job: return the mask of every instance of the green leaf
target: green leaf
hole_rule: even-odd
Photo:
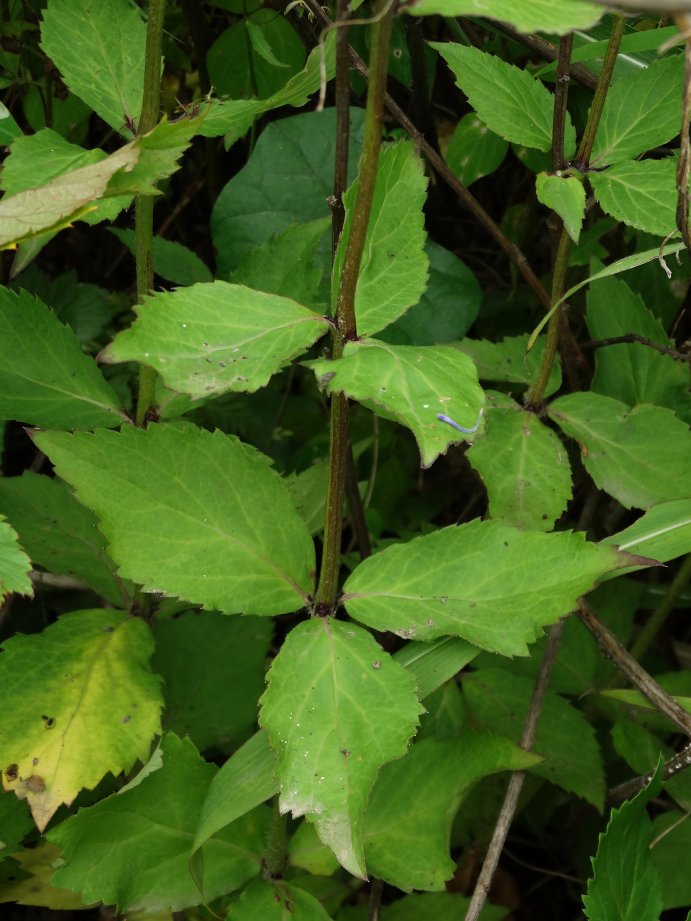
[[[69,429],[96,426],[112,427],[118,425],[126,418],[120,410],[118,397],[104,378],[91,357],[84,354],[74,333],[58,319],[48,307],[26,292],[15,293],[0,287],[0,417],[35,425]]]
[[[618,546],[621,550],[649,557],[664,562],[671,560],[691,552],[691,498],[684,498],[654,505],[632,525],[623,531],[605,538],[604,542]]]
[[[372,215],[368,226],[355,294],[355,309],[358,335],[369,336],[388,326],[420,300],[427,284],[428,262],[424,252],[425,235],[422,208],[426,198],[427,180],[419,157],[411,141],[400,142],[382,147],[372,202]],[[332,304],[336,304],[343,265],[351,227],[359,182],[355,181],[344,195],[346,216],[335,259],[332,284]]]
[[[196,848],[217,831],[251,809],[273,796],[279,788],[274,776],[275,757],[269,746],[265,731],[260,730],[225,763],[212,782],[202,809],[195,844]],[[446,637],[433,643],[408,643],[393,656],[394,660],[412,673],[417,681],[420,699],[423,699],[455,675],[478,654],[478,650],[458,638]]]
[[[60,858],[59,849],[53,844],[46,842],[38,846],[20,850],[14,856],[20,870],[11,876],[9,883],[5,883],[0,889],[0,903],[15,902],[20,905],[43,906],[52,910],[72,913],[87,907],[76,893],[52,885],[51,879],[55,871],[55,864]]]
[[[4,146],[9,145],[18,137],[22,136],[22,131],[13,116],[4,104],[0,102],[0,143]]]
[[[688,389],[691,384],[691,371],[689,366],[642,344],[634,343],[607,346],[595,349],[595,373],[591,386],[593,391],[612,397],[626,404],[654,403],[674,409],[689,407]],[[612,278],[595,282],[588,288],[586,321],[592,339],[601,340],[625,335],[633,331],[655,343],[667,346],[675,344],[667,336],[659,319],[651,314],[640,297],[623,280]]]
[[[136,307],[137,319],[133,326],[117,335],[100,357],[107,362],[139,361],[155,369],[169,388],[196,398],[233,391],[253,392],[266,384],[283,365],[312,345],[330,327],[327,320],[289,299],[221,281],[153,294]]]
[[[216,200],[211,217],[211,234],[217,253],[217,273],[225,278],[235,269],[245,255],[296,222],[304,223],[330,216],[326,198],[333,193],[335,109],[327,109],[322,112],[307,112],[273,122],[264,129],[247,164],[226,185]],[[363,110],[352,109],[349,154],[349,177],[354,175],[360,150],[363,125]],[[330,240],[322,250],[324,257],[330,256]]]
[[[8,196],[40,187],[69,172],[101,162],[107,158],[107,154],[100,149],[86,150],[66,140],[54,130],[45,128],[35,134],[23,136],[13,143],[9,155],[4,161],[0,184]],[[94,224],[104,220],[114,220],[121,210],[131,203],[130,195],[102,200],[94,204],[93,208],[79,218],[87,223]]]
[[[426,289],[418,303],[414,305],[401,317],[377,335],[378,339],[394,344],[432,345],[450,342],[466,334],[477,318],[483,299],[482,289],[475,275],[455,254],[428,240],[425,250],[429,263],[429,276]]]
[[[281,91],[287,79],[296,75],[305,64],[305,49],[304,45],[286,18],[270,8],[260,8],[249,17],[238,21],[220,33],[209,49],[207,56],[209,79],[218,93],[236,99],[252,97],[267,98]]]
[[[449,853],[452,822],[465,793],[472,784],[484,776],[505,770],[523,770],[538,763],[540,758],[519,748],[508,740],[487,734],[465,731],[461,737],[452,741],[427,740],[416,743],[404,757],[384,767],[374,789],[365,819],[364,842],[368,868],[373,875],[406,892],[416,889],[443,890],[446,881],[452,877],[456,866]]]
[[[425,918],[431,921],[458,921],[465,916],[470,900],[464,896],[454,892],[427,892],[412,894],[382,907],[381,915],[382,921],[420,921]],[[505,907],[486,903],[479,917],[480,921],[505,921],[507,911]],[[336,916],[340,919],[341,915]]]
[[[0,829],[2,829],[0,843],[0,861],[17,850],[25,837],[33,828],[33,822],[26,802],[19,800],[10,794],[1,794],[0,799]]]
[[[127,150],[131,145],[139,152],[138,160],[131,169],[124,169],[114,174],[108,185],[108,195],[136,194],[151,195],[161,194],[156,186],[156,182],[171,175],[178,169],[180,157],[189,146],[194,135],[198,133],[205,116],[201,115],[193,118],[181,118],[175,121],[168,121],[165,117],[148,133],[138,136],[136,140],[121,150]]]
[[[508,143],[501,137],[489,129],[475,113],[467,113],[459,121],[450,140],[445,157],[448,165],[467,188],[478,179],[491,174],[501,165],[508,151]]]
[[[285,486],[262,454],[232,436],[200,430],[190,424],[156,425],[143,430],[127,427],[120,433],[101,431],[92,434],[41,433],[34,437],[51,459],[59,475],[74,487],[78,498],[95,512],[122,574],[142,584],[145,591],[160,592],[227,613],[280,614],[302,608],[313,585],[314,550],[310,535],[295,509]],[[257,515],[258,507],[271,513]]]
[[[217,832],[273,796],[278,792],[279,785],[275,777],[276,759],[270,746],[267,733],[261,729],[231,756],[212,779],[200,808],[194,843],[195,852]]]
[[[445,346],[394,346],[375,340],[362,340],[346,343],[343,357],[337,360],[320,359],[303,363],[313,370],[329,393],[344,392],[350,398],[370,404],[375,412],[383,411],[411,429],[419,445],[423,467],[429,467],[451,444],[468,439],[451,425],[438,419],[438,413],[447,415],[465,428],[473,428],[484,401],[484,395],[477,382],[477,374],[473,362],[457,349]]]
[[[688,820],[688,813],[681,813],[677,811],[670,811],[657,816],[653,819],[652,826],[653,842],[650,853],[661,883],[663,909],[686,908],[691,904],[691,868],[688,863],[691,852],[691,825]]]
[[[455,75],[457,84],[487,127],[508,141],[545,151],[551,147],[554,97],[540,81],[532,77],[529,73],[475,48],[452,43],[430,42],[431,46],[441,54]],[[565,129],[565,149],[570,155],[575,146],[575,132],[568,114]]]
[[[583,898],[585,913],[589,921],[659,921],[662,904],[660,878],[653,862],[650,847],[653,835],[652,826],[645,807],[661,788],[660,771],[646,788],[632,800],[626,802],[618,809],[612,809],[606,832],[600,836],[597,854],[593,861],[593,878],[589,881],[587,894]]]
[[[541,171],[536,178],[536,195],[540,202],[557,213],[562,219],[566,230],[574,243],[578,244],[585,214],[585,207],[586,199],[584,185],[578,177],[565,177],[558,174],[548,174]]]
[[[419,0],[405,9],[407,13],[420,16],[437,14],[451,17],[466,16],[481,16],[509,23],[522,32],[530,32],[537,31],[562,35],[576,29],[586,29],[597,23],[604,13],[603,7],[580,0],[499,0]]]
[[[29,574],[32,568],[31,561],[19,544],[17,534],[7,521],[0,514],[0,600],[4,599],[8,594],[15,592],[31,596],[33,595],[33,588]]]
[[[156,647],[151,666],[164,680],[165,709],[163,719],[164,726],[182,737],[188,735],[199,751],[213,746],[223,749],[236,748],[251,732],[256,722],[257,702],[264,688],[265,662],[274,627],[269,620],[249,617],[229,618],[213,612],[187,612],[173,619],[157,623],[154,629]],[[228,694],[229,685],[234,691]]]
[[[601,172],[589,172],[588,178],[594,193],[604,212],[631,227],[664,237],[676,232],[676,163],[673,157],[660,160],[623,161]]]
[[[167,281],[184,286],[192,285],[199,282],[212,282],[212,274],[196,253],[179,243],[154,235],[152,243],[153,272]],[[109,229],[134,256],[135,248],[135,236],[133,230],[113,227]]]
[[[646,151],[667,143],[679,133],[684,67],[683,55],[675,54],[652,63],[648,67],[615,82],[608,91],[593,148],[590,164],[594,166],[602,166],[637,157]]]
[[[283,880],[263,880],[253,881],[243,892],[237,901],[231,905],[226,921],[329,921],[330,916],[316,898],[304,890]]]
[[[597,809],[602,810],[604,804],[605,788],[602,760],[594,729],[588,722],[582,712],[553,692],[548,691],[541,710],[534,744],[531,750],[545,760],[529,769],[534,773],[593,804]],[[463,677],[463,690],[473,725],[510,738],[518,742],[521,736],[533,693],[534,681],[500,669],[482,668]]]
[[[626,507],[647,508],[662,502],[683,497],[691,480],[691,434],[687,426],[671,411],[658,406],[640,405],[632,408],[614,399],[590,392],[580,392],[558,398],[548,408],[549,415],[565,433],[576,439],[580,443],[583,463],[597,485]]]
[[[86,902],[98,901],[115,905],[118,912],[179,910],[211,900],[241,887],[260,872],[268,815],[265,809],[254,811],[225,830],[204,845],[204,894],[200,893],[188,869],[197,814],[216,769],[202,759],[189,740],[180,740],[169,732],[161,742],[162,767],[149,774],[139,783],[84,809],[52,830],[48,838],[62,848],[62,864],[55,874],[54,883],[81,893]]]
[[[506,382],[529,386],[535,378],[539,369],[544,351],[544,342],[538,341],[533,349],[528,352],[528,335],[520,335],[493,342],[485,340],[464,339],[455,346],[471,357],[477,366],[480,379],[496,382]],[[557,361],[552,368],[545,395],[549,396],[561,387],[561,368]]]
[[[317,304],[322,274],[321,267],[315,264],[315,256],[317,248],[330,225],[329,218],[302,224],[292,225],[282,233],[272,237],[262,245],[245,256],[229,278],[231,282],[261,291],[286,297],[323,314],[328,312],[325,300]]]
[[[118,578],[114,573],[115,567],[107,554],[105,540],[98,530],[95,516],[74,499],[66,485],[58,479],[40,475],[27,471],[20,477],[0,478],[0,511],[7,516],[19,533],[21,541],[34,563],[41,566],[49,572],[72,576],[84,582],[116,606],[128,607],[133,589],[131,584]]]
[[[127,169],[132,171],[140,156],[140,148],[133,142],[100,161],[66,173],[38,188],[32,188],[3,198],[0,202],[0,249],[14,248],[17,244],[41,234],[60,230],[75,220],[82,219],[93,207],[92,203],[105,195],[110,181],[118,171]],[[131,191],[128,186],[113,194],[121,194]]]
[[[417,680],[420,699],[424,699],[456,674],[479,654],[477,648],[456,637],[446,636],[432,643],[410,642],[394,654],[393,658],[411,672]]]
[[[62,802],[69,805],[82,788],[93,789],[108,771],[114,774],[130,770],[137,760],[147,760],[151,738],[160,730],[161,697],[158,678],[147,667],[154,646],[147,626],[142,620],[114,610],[90,610],[64,615],[38,635],[16,635],[5,642],[0,660],[0,678],[3,687],[23,690],[13,696],[13,706],[4,708],[0,717],[0,735],[3,739],[3,779],[5,790],[14,790],[20,798],[27,798],[36,823],[41,833]]]
[[[72,328],[83,346],[92,346],[102,335],[105,329],[112,320],[113,312],[110,293],[98,285],[80,282],[74,270],[56,275],[49,278],[33,266],[31,270],[23,272],[20,285],[15,282],[12,287],[14,291],[21,287],[28,291],[50,306],[61,320]]]
[[[632,561],[608,548],[586,542],[582,534],[566,532],[551,534],[519,531],[495,521],[475,521],[456,527],[449,527],[388,548],[360,563],[345,583],[343,601],[351,617],[378,630],[390,630],[405,638],[432,639],[448,634],[457,635],[482,648],[506,655],[526,655],[527,645],[541,634],[540,627],[558,620],[576,607],[578,597],[591,589],[595,581],[609,570],[629,565]]]
[[[60,71],[63,80],[70,90],[82,99],[111,127],[123,134],[129,133],[125,125],[126,119],[137,120],[141,113],[143,92],[146,30],[140,10],[126,0],[49,0],[43,15],[40,46]]]
[[[543,424],[536,414],[522,411],[519,404],[489,409],[487,417],[487,425],[483,433],[471,447],[467,455],[471,465],[480,475],[488,491],[490,517],[503,519],[507,524],[526,529],[549,531],[564,511],[572,495],[571,471],[566,449],[557,435]]]
[[[282,77],[280,88],[266,99],[230,99],[212,100],[206,112],[200,131],[203,136],[210,137],[225,135],[225,144],[227,149],[245,134],[262,114],[282,106],[300,107],[306,104],[312,94],[319,90],[322,77],[322,65],[327,81],[333,77],[335,69],[335,36],[331,32],[310,54],[303,69],[286,81]]]
[[[300,868],[316,876],[331,876],[339,869],[339,865],[333,853],[329,848],[322,844],[313,825],[309,821],[303,819],[294,835],[290,838],[288,850],[289,862],[291,866]]]
[[[381,766],[405,753],[408,741],[416,729],[422,708],[417,699],[413,678],[378,645],[371,635],[355,625],[319,618],[301,623],[288,636],[268,672],[268,687],[261,702],[260,724],[266,728],[277,756],[281,812],[291,812],[296,818],[305,814],[314,824],[322,841],[331,847],[342,866],[355,876],[366,877],[362,837],[363,817],[369,796]],[[387,713],[385,722],[377,718],[380,713]]]

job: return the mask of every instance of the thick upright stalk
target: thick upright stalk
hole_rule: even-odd
[[[363,148],[359,166],[357,194],[337,293],[332,356],[336,359],[341,357],[346,341],[356,338],[355,293],[371,210],[381,143],[381,129],[384,107],[388,54],[393,21],[393,5],[380,0],[375,11],[382,16],[372,24],[369,79]],[[340,561],[344,498],[349,446],[347,400],[343,394],[333,394],[331,401],[329,478],[322,559],[319,583],[315,601],[321,613],[332,611],[337,596]]]
[[[160,80],[162,35],[166,0],[150,0],[148,10],[147,35],[145,57],[144,86],[142,108],[138,126],[138,134],[143,134],[153,129],[158,121],[160,105]],[[152,247],[153,239],[153,196],[138,195],[135,201],[135,247],[137,302],[141,303],[146,295],[153,289]],[[155,401],[155,385],[156,375],[153,369],[140,365],[139,386],[135,420],[138,426],[144,425],[149,411]]]

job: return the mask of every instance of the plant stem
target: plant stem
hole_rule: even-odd
[[[551,307],[550,296],[529,264],[525,254],[503,232],[499,226],[471,193],[460,181],[391,96],[386,94],[384,98],[386,108],[398,123],[415,142],[430,165],[441,179],[449,186],[464,207],[468,209],[515,265],[541,305],[548,311]],[[320,22],[327,27],[332,21],[324,12],[317,0],[304,0],[305,4]],[[364,77],[369,80],[369,68],[354,50],[350,47],[350,58],[355,69]]]
[[[601,117],[625,26],[625,18],[621,16],[615,16],[605,56],[585,128],[576,158],[576,164],[578,168],[584,170],[588,168],[591,154]]]
[[[691,577],[691,553],[685,557],[665,595],[645,625],[631,649],[631,655],[637,662],[641,660],[674,608],[681,593]]]
[[[275,797],[272,806],[272,813],[268,826],[266,840],[266,845],[263,858],[264,875],[270,879],[280,878],[284,870],[287,862],[287,836],[286,831],[287,817],[280,814],[278,797]]]
[[[634,778],[611,789],[608,793],[608,800],[615,803],[633,797],[648,784],[656,772],[653,770],[645,774]],[[691,766],[691,744],[689,744],[665,763],[663,771],[663,779],[666,780],[687,769]]]
[[[691,234],[689,226],[689,175],[691,167],[691,139],[689,135],[689,129],[691,122],[691,38],[689,34],[691,29],[691,15],[687,13],[680,13],[674,16],[676,23],[685,39],[685,59],[684,88],[682,112],[682,122],[680,136],[680,155],[676,171],[677,195],[676,224],[687,247],[691,253]]]
[[[375,9],[375,15],[381,13],[381,18],[374,21],[371,31],[370,74],[365,119],[363,149],[359,165],[357,194],[337,292],[332,356],[335,360],[341,357],[346,342],[356,338],[355,293],[371,210],[379,157],[390,38],[393,24],[393,5],[380,0]],[[349,450],[347,398],[341,392],[331,397],[329,478],[321,571],[315,600],[322,613],[331,612],[337,598],[343,519],[343,509]]]
[[[571,240],[563,226],[555,254],[550,311],[553,310],[549,321],[546,345],[536,379],[528,390],[525,400],[527,408],[536,410],[542,402],[556,357],[561,318],[565,305],[561,304],[557,309],[553,309],[553,305],[557,304],[565,292]],[[620,16],[615,18],[602,67],[576,160],[579,170],[587,168],[605,102],[624,29],[624,18]],[[560,44],[559,68],[561,73],[565,74],[568,60],[564,61],[561,55],[562,45]],[[565,104],[560,114],[563,119],[566,115]],[[555,124],[557,116],[557,106],[555,102]]]
[[[664,715],[673,722],[685,734],[691,738],[691,714],[687,713],[655,680],[633,657],[609,630],[601,622],[585,600],[581,599],[579,603],[578,617],[596,638],[605,657],[611,658],[615,664],[638,690]]]
[[[483,909],[518,803],[525,777],[525,771],[517,771],[512,774],[504,801],[493,834],[492,838],[465,917],[465,921],[477,921]],[[526,752],[531,749],[534,741],[540,714],[549,682],[549,678],[558,652],[563,630],[563,620],[552,626],[533,691],[530,705],[519,744]]]
[[[148,12],[142,109],[137,130],[140,136],[153,129],[158,122],[160,103],[162,37],[166,0],[149,0]],[[141,303],[153,288],[152,248],[153,242],[153,214],[154,202],[152,196],[138,195],[135,200],[135,249],[137,302]],[[138,396],[135,419],[136,425],[141,427],[145,424],[148,413],[155,400],[155,390],[156,372],[151,368],[140,364]]]

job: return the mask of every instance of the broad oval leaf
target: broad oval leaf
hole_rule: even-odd
[[[467,429],[473,429],[484,403],[484,394],[477,381],[477,372],[471,359],[457,349],[445,346],[396,346],[376,340],[361,340],[346,343],[342,359],[334,360],[318,360],[305,362],[315,373],[329,392],[343,392],[349,397],[372,405],[375,412],[380,408],[413,431],[420,449],[423,467],[428,467],[452,444],[468,438],[472,433],[461,433],[453,426],[453,421]],[[451,424],[439,419],[440,414],[453,420]]]
[[[31,561],[19,544],[17,534],[7,521],[0,514],[0,601],[4,599],[7,594],[15,592],[28,595],[34,594],[29,574],[32,568]]]
[[[268,687],[261,701],[260,724],[266,729],[277,756],[281,812],[291,812],[295,818],[305,815],[314,823],[321,840],[333,850],[341,865],[354,875],[364,878],[366,873],[362,838],[363,818],[369,795],[382,765],[404,754],[423,710],[417,698],[414,678],[379,647],[372,636],[358,626],[329,619],[315,618],[300,624],[289,634],[267,675]]]
[[[483,777],[503,770],[524,770],[541,761],[539,756],[523,750],[507,739],[485,733],[464,731],[459,738],[447,741],[432,739],[417,742],[404,757],[384,767],[375,787],[366,813],[364,839],[368,868],[373,875],[408,893],[413,889],[443,891],[446,881],[452,877],[456,866],[449,853],[452,822],[465,793],[472,784]]]
[[[248,886],[230,908],[226,921],[330,921],[331,917],[315,897],[303,889],[282,880],[261,879],[253,882]]]
[[[121,423],[127,417],[120,411],[118,397],[104,378],[91,357],[85,355],[75,334],[41,301],[25,291],[17,293],[0,287],[0,418],[11,419],[34,425],[69,429],[95,426],[112,427]]]
[[[571,471],[566,449],[557,435],[543,424],[536,414],[522,411],[512,400],[510,405],[493,408],[488,411],[486,429],[468,451],[468,459],[485,484],[489,498],[489,513],[492,518],[501,518],[507,523],[520,528],[549,531],[564,511],[572,493]]]
[[[44,51],[60,71],[65,84],[114,129],[124,134],[127,130],[125,122],[139,119],[142,106],[146,36],[146,29],[140,10],[125,0],[49,0],[41,28],[41,44]]]
[[[565,228],[574,243],[578,244],[585,213],[586,198],[583,182],[577,177],[569,177],[541,172],[536,178],[536,195],[540,202],[557,213],[562,219]]]
[[[388,548],[362,562],[346,581],[342,600],[351,617],[378,630],[389,630],[405,638],[428,639],[455,634],[482,648],[509,656],[527,654],[527,644],[541,636],[541,627],[557,620],[576,608],[578,597],[591,589],[604,572],[634,564],[634,559],[611,548],[587,542],[581,533],[564,532],[548,534],[520,531],[495,521],[474,521],[458,527],[449,527]]]
[[[426,195],[427,181],[420,158],[411,142],[402,141],[383,148],[380,155],[369,223],[359,270],[355,299],[355,310],[358,334],[368,336],[386,327],[404,314],[406,310],[419,301],[427,285],[428,261],[424,249],[426,237],[422,209]],[[346,216],[335,259],[332,286],[332,303],[336,305],[341,274],[349,237],[359,182],[355,180],[344,197]]]
[[[471,112],[463,116],[458,123],[450,140],[445,156],[448,165],[467,188],[478,179],[494,172],[503,162],[509,147],[508,142],[488,128],[476,114]]]
[[[115,566],[106,553],[105,540],[98,530],[95,516],[75,499],[66,485],[59,479],[26,471],[21,477],[0,477],[0,511],[7,516],[19,533],[23,545],[35,563],[52,573],[67,575],[80,579],[116,606],[129,607],[134,586],[115,575]]]
[[[529,768],[531,772],[583,798],[601,811],[604,803],[605,787],[602,758],[594,729],[581,711],[554,692],[548,690],[542,708],[532,751],[543,759]],[[481,668],[462,677],[463,693],[473,725],[510,738],[518,744],[530,706],[534,685],[534,678],[520,676],[500,668]]]
[[[120,333],[102,354],[104,360],[110,362],[138,361],[153,367],[170,389],[198,398],[234,391],[253,392],[266,384],[282,365],[311,346],[330,327],[327,320],[287,298],[220,281],[215,281],[155,294],[136,307],[137,319],[132,327]]]
[[[606,831],[600,835],[597,854],[593,860],[593,877],[588,884],[588,892],[583,898],[585,914],[589,921],[609,921],[614,918],[624,921],[659,921],[663,905],[660,878],[651,854],[653,827],[645,808],[652,799],[659,794],[662,785],[661,768],[647,787],[632,800],[625,802],[619,809],[612,809]]]
[[[542,83],[527,72],[505,62],[499,58],[475,48],[453,43],[430,42],[431,46],[441,54],[454,74],[457,84],[466,95],[469,102],[489,128],[507,141],[545,151],[551,147],[554,97]],[[567,155],[573,152],[575,145],[575,132],[568,114],[565,129],[565,148]]]
[[[269,816],[267,808],[255,810],[208,841],[203,850],[205,874],[201,893],[188,869],[196,820],[201,803],[216,772],[216,767],[205,762],[188,739],[181,740],[171,733],[167,733],[149,765],[127,787],[68,818],[49,833],[49,839],[62,848],[61,864],[54,877],[55,884],[81,893],[86,903],[98,901],[117,906],[120,912],[179,910],[213,899],[240,888],[260,872]]]
[[[590,163],[595,167],[635,158],[646,151],[666,143],[678,134],[681,116],[684,63],[683,55],[676,54],[654,62],[644,69],[617,81],[608,91],[593,148]]]
[[[691,434],[687,426],[670,410],[651,405],[640,405],[632,408],[614,399],[590,392],[580,392],[558,398],[549,406],[549,415],[565,433],[576,439],[580,443],[583,463],[597,485],[627,507],[646,508],[669,500],[686,497],[691,491]]]
[[[218,830],[275,794],[279,788],[275,776],[275,755],[269,746],[266,731],[260,730],[229,758],[212,781],[201,811],[195,842],[196,849]],[[434,643],[408,643],[393,656],[394,660],[411,672],[417,683],[420,699],[423,699],[456,674],[478,654],[478,650],[456,637],[446,637]]]
[[[21,798],[27,798],[38,829],[42,831],[61,804],[70,804],[81,789],[93,789],[108,771],[117,774],[131,769],[137,760],[147,761],[151,738],[160,731],[161,683],[148,666],[154,644],[149,629],[142,620],[114,610],[90,610],[64,615],[38,635],[16,635],[5,643],[0,662],[0,682],[5,689],[12,689],[13,705],[0,713],[1,763],[5,790],[13,790]]]
[[[503,381],[528,386],[537,376],[544,352],[545,341],[540,338],[528,352],[528,334],[506,338],[497,342],[466,338],[457,343],[456,347],[471,357],[477,366],[479,379],[497,382]],[[548,397],[560,388],[562,379],[560,363],[555,362],[551,370],[545,393]]]
[[[4,197],[0,202],[0,249],[15,248],[17,244],[47,232],[60,230],[86,214],[93,207],[92,203],[104,196],[112,178],[121,170],[133,170],[140,157],[140,148],[133,142],[100,161],[65,173],[38,188],[33,188]],[[130,191],[126,186],[122,193]]]
[[[601,6],[582,0],[417,0],[404,8],[407,13],[419,16],[437,14],[450,17],[467,16],[480,16],[509,23],[522,32],[530,32],[537,31],[563,35],[575,29],[586,29],[596,24],[605,12]]]
[[[38,433],[35,440],[51,459],[61,477],[74,487],[78,498],[98,516],[112,555],[122,574],[142,584],[145,591],[160,592],[227,613],[273,615],[297,610],[305,604],[314,579],[314,548],[309,532],[295,509],[287,489],[264,455],[231,436],[205,431],[188,424],[158,425],[143,430],[127,427],[120,433],[101,431],[92,434]],[[102,488],[105,476],[110,488]]]
[[[601,172],[589,172],[588,178],[594,193],[604,212],[617,220],[637,229],[666,238],[676,231],[676,163],[673,157],[660,160],[622,161]]]

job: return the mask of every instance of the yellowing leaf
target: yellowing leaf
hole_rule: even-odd
[[[90,610],[64,615],[39,635],[17,635],[6,642],[0,660],[0,684],[13,703],[0,712],[0,762],[4,787],[27,799],[38,828],[43,831],[60,804],[70,804],[82,788],[92,789],[108,771],[117,774],[148,758],[150,740],[160,729],[159,711],[162,703],[158,679],[147,665],[154,646],[144,621],[113,610]]]

